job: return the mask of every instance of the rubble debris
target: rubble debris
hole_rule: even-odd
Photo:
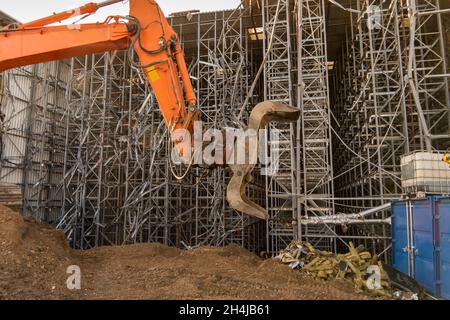
[[[391,299],[413,300],[417,300],[417,295],[396,290],[393,289],[381,262],[361,245],[355,248],[352,242],[349,243],[349,252],[344,254],[334,254],[330,252],[322,251],[315,249],[310,243],[298,241],[293,241],[289,246],[274,258],[284,264],[288,264],[290,268],[303,270],[317,278],[324,280],[339,279],[352,283],[356,290],[375,297]]]

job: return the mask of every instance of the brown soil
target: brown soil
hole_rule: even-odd
[[[300,271],[295,271],[273,260],[263,260],[251,253],[237,246],[230,246],[223,248],[202,248],[189,251],[185,251],[156,244],[143,244],[119,247],[104,247],[82,252],[70,249],[66,242],[62,233],[47,226],[24,220],[19,214],[0,206],[0,299],[245,299],[282,299],[287,300],[306,299],[310,300],[323,299],[366,299],[366,296],[356,293],[350,284],[338,281],[322,282]],[[66,286],[67,275],[66,270],[71,264],[80,266],[82,274],[82,291],[69,291]]]

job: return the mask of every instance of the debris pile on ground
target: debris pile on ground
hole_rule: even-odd
[[[300,299],[318,300],[323,299],[368,299],[367,295],[356,292],[350,284],[335,279],[328,282],[323,282],[303,272],[299,272],[271,259],[265,260],[237,246],[232,246],[217,248],[208,247],[191,250],[182,250],[158,244],[140,244],[117,247],[103,247],[85,251],[72,250],[67,244],[62,233],[47,226],[23,219],[20,215],[7,208],[0,206],[0,299],[227,299],[289,299],[293,300]],[[74,265],[80,266],[81,272],[81,291],[71,291],[67,287],[67,268]]]
[[[396,298],[405,299],[411,299],[412,297],[406,293],[401,293],[392,289],[387,275],[381,263],[376,256],[372,256],[362,245],[355,248],[352,242],[349,243],[349,252],[344,254],[335,254],[315,249],[310,243],[298,241],[293,241],[289,246],[278,255],[275,259],[289,265],[293,269],[301,269],[322,280],[338,279],[346,281],[354,285],[355,289],[359,291],[372,296],[392,299]]]
[[[64,288],[67,277],[66,272],[68,266],[76,262],[73,252],[67,243],[63,233],[55,230],[49,226],[26,220],[19,214],[4,206],[0,206],[0,299],[13,298],[35,299],[44,298],[64,299],[72,296]]]

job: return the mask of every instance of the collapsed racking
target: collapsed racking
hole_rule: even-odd
[[[11,70],[2,75],[0,181],[20,185],[23,190],[23,214],[54,224],[63,229],[74,247],[86,249],[102,245],[156,242],[183,247],[236,243],[256,252],[266,251],[273,254],[287,246],[292,239],[304,239],[323,249],[338,252],[347,242],[362,243],[387,261],[390,243],[389,208],[385,204],[402,195],[400,157],[415,151],[445,150],[450,147],[449,46],[449,4],[442,0],[363,0],[339,1],[311,0],[247,0],[234,10],[201,13],[189,12],[171,15],[170,22],[182,40],[205,126],[217,128],[241,126],[254,104],[263,100],[273,100],[300,107],[302,116],[298,123],[274,126],[280,131],[280,141],[267,141],[268,147],[274,145],[279,153],[277,175],[269,176],[256,173],[249,194],[269,211],[270,219],[266,222],[245,216],[228,208],[225,195],[229,172],[222,168],[211,171],[195,167],[181,182],[173,176],[183,176],[185,168],[177,168],[169,162],[169,136],[147,82],[140,71],[130,66],[127,51],[105,53]],[[313,223],[306,217],[322,217],[356,213],[374,209],[377,220],[354,224],[348,221]]]

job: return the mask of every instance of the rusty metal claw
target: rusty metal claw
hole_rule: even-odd
[[[235,165],[230,165],[233,175],[227,189],[227,199],[231,208],[254,217],[266,220],[269,218],[268,212],[263,208],[249,199],[246,194],[246,188],[252,179],[252,173],[257,164],[237,164]],[[281,103],[266,101],[259,104],[255,107],[250,115],[248,129],[259,131],[265,127],[268,123],[273,122],[285,123],[294,122],[298,120],[300,116],[300,110]],[[245,150],[248,156],[249,150],[247,142]],[[245,159],[250,159],[247,155]],[[235,144],[235,150],[237,149]]]

